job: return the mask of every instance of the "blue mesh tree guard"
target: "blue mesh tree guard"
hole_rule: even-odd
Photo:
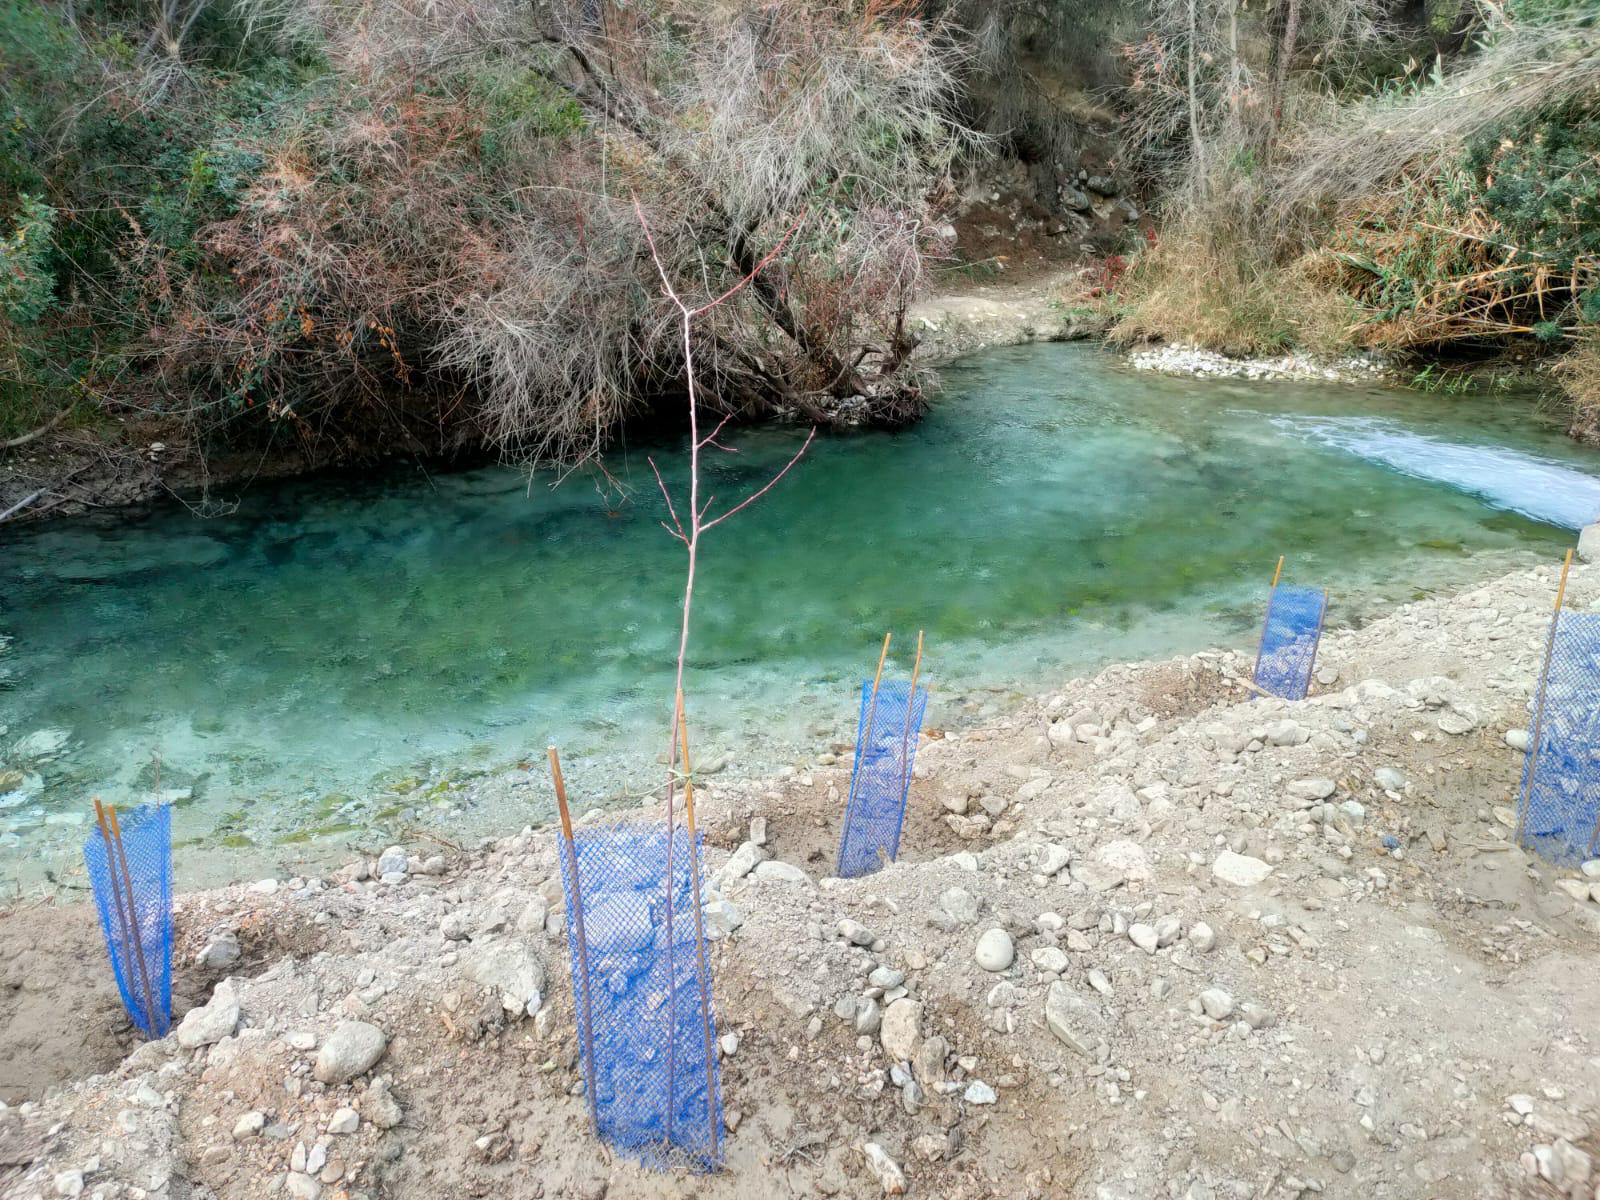
[[[1304,699],[1308,692],[1327,607],[1326,593],[1318,589],[1280,585],[1274,587],[1269,597],[1267,613],[1254,674],[1255,686],[1272,695],[1291,700]]]
[[[713,1171],[721,1164],[722,1109],[710,970],[697,943],[691,872],[700,872],[703,841],[676,827],[670,842],[663,824],[624,823],[579,829],[561,855],[569,949],[586,1090],[598,1135],[652,1168]],[[670,930],[667,882],[671,855]]]
[[[110,847],[98,827],[84,843],[84,856],[114,974],[125,1007],[134,1025],[149,1038],[163,1037],[171,1027],[171,970],[173,939],[171,833],[171,809],[160,803],[119,814],[121,852],[114,837]]]
[[[1573,864],[1600,854],[1600,615],[1557,611],[1548,645],[1545,668],[1535,700],[1534,730],[1524,762],[1519,797],[1518,830],[1520,844],[1556,864]]]
[[[882,682],[874,703],[871,680],[863,681],[853,773],[836,869],[840,878],[854,878],[874,872],[897,857],[919,732],[928,702],[927,689],[918,687],[912,704],[909,683]]]

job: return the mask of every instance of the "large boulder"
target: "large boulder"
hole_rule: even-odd
[[[1583,560],[1589,562],[1600,561],[1600,522],[1596,522],[1583,528],[1580,534],[1577,547],[1578,556]]]

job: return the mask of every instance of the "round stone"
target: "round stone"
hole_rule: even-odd
[[[1012,938],[1004,930],[996,928],[987,931],[979,938],[974,955],[979,966],[988,971],[995,972],[1004,971],[1013,964],[1015,953]]]

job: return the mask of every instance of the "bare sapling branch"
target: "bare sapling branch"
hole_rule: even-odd
[[[653,458],[649,461],[672,521],[661,525],[685,546],[687,559],[675,677],[666,807],[670,854],[684,690],[684,682],[700,536],[757,501],[779,483],[807,452],[817,433],[814,424],[800,448],[764,486],[715,517],[706,518],[714,496],[701,503],[701,454],[708,447],[734,453],[716,441],[730,418],[726,414],[711,432],[702,437],[699,419],[699,397],[694,358],[694,328],[696,320],[708,314],[746,288],[781,255],[801,222],[798,218],[771,249],[746,274],[719,295],[696,307],[686,302],[669,275],[641,204],[634,200],[635,213],[662,286],[662,293],[675,309],[681,327],[682,351],[690,431],[689,454],[689,494],[686,506],[687,526]]]

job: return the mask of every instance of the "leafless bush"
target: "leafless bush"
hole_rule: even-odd
[[[1390,33],[1387,0],[1278,0],[1262,9],[1248,9],[1236,0],[1152,0],[1145,38],[1125,48],[1130,80],[1124,94],[1130,113],[1123,133],[1128,159],[1150,186],[1195,204],[1236,184],[1243,165],[1262,166],[1282,129],[1295,122],[1297,104],[1316,108],[1319,96],[1342,84],[1353,67]]]
[[[481,423],[505,450],[534,461],[592,456],[633,402],[681,385],[683,362],[630,212],[636,197],[652,228],[664,271],[685,292],[722,290],[785,237],[791,252],[694,329],[708,402],[726,409],[757,402],[820,414],[836,400],[886,421],[916,412],[920,390],[903,315],[941,244],[933,232],[950,168],[976,141],[952,116],[961,51],[943,29],[898,0],[863,3],[672,0],[646,8],[613,0],[306,0],[252,0],[252,17],[263,34],[321,47],[340,80],[323,119],[312,118],[298,137],[269,148],[271,162],[238,217],[212,231],[207,244],[237,285],[223,298],[192,295],[164,330],[167,363],[304,417],[308,395],[332,419],[351,396],[380,411],[408,388],[470,383]]]

